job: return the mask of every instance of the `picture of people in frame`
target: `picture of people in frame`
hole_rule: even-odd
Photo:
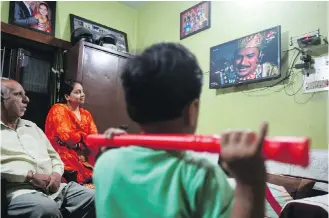
[[[181,38],[184,38],[196,32],[201,31],[210,27],[210,2],[202,2],[202,3],[195,6],[181,13]]]
[[[53,28],[54,23],[56,6],[56,2],[42,1],[13,1],[10,12],[10,17],[11,23],[17,25],[25,27],[54,35],[54,26]]]

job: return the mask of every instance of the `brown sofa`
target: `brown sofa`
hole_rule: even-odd
[[[317,195],[328,194],[326,193],[327,192],[314,190],[313,188],[316,182],[320,182],[317,180],[306,178],[298,177],[287,175],[279,175],[267,173],[267,179],[268,183],[274,184],[276,185],[283,186],[291,196],[294,199],[300,199],[308,197],[319,196]],[[319,181],[322,182],[327,183],[329,182],[323,181]]]
[[[288,175],[277,175],[268,173],[267,176],[268,183],[278,185],[284,187],[286,190],[294,200],[302,199],[329,194],[326,192],[313,189],[316,182],[327,183],[327,181],[323,181],[307,178],[299,177]],[[328,212],[324,210],[324,209],[320,207],[312,206],[305,207],[305,205],[301,204],[288,204],[283,209],[280,215],[280,218],[328,218]]]

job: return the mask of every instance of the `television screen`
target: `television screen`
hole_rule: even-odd
[[[211,47],[210,52],[210,73],[209,88],[214,89],[235,86],[239,84],[252,83],[258,82],[271,79],[275,79],[280,77],[281,39],[281,34],[280,25],[272,28],[255,33],[226,43]]]

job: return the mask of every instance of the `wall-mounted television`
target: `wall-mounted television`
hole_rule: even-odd
[[[276,26],[244,37],[218,45],[210,48],[210,71],[209,88],[212,89],[224,88],[243,84],[259,82],[272,79],[278,79],[281,75],[280,70],[281,48],[281,26]]]

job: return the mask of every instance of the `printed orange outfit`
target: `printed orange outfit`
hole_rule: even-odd
[[[80,121],[77,117],[66,104],[54,104],[48,114],[45,127],[45,133],[56,151],[58,152],[65,166],[65,170],[72,170],[77,171],[77,182],[81,184],[86,180],[91,178],[93,172],[94,158],[86,153],[84,147],[81,143],[85,141],[86,136],[90,134],[98,134],[97,128],[90,113],[86,109],[79,108],[81,117]],[[91,183],[88,187],[94,187]],[[80,149],[76,149],[79,144]]]

